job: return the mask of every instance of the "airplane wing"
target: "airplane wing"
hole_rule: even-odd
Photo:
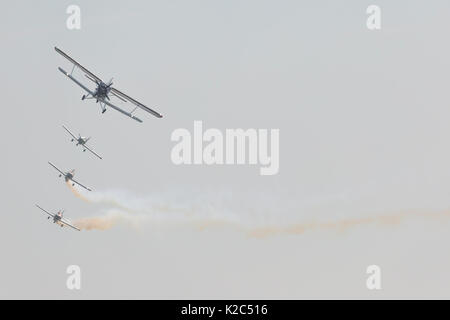
[[[61,68],[59,66],[58,69],[61,72],[77,84],[92,96],[94,95],[94,92],[93,92],[80,82],[76,79],[70,74]]]
[[[120,100],[127,100],[134,104],[135,105],[148,112],[159,118],[162,118],[162,115],[156,111],[155,111],[151,109],[139,102],[129,96],[118,90],[112,87],[111,90],[111,91],[115,96],[123,98]]]
[[[38,205],[36,204],[35,203],[36,207],[37,207],[47,214],[51,217],[53,218],[55,215],[56,214],[53,214],[47,211]]]
[[[63,125],[62,127],[76,140],[78,139],[70,130]]]
[[[66,176],[66,173],[63,172],[59,169],[52,163],[49,161],[48,163],[54,168],[58,171],[63,175]]]
[[[128,112],[118,107],[103,99],[97,97],[96,99],[116,110],[129,117],[139,122],[142,122],[142,120]],[[92,96],[94,96],[94,93],[71,75],[61,68],[59,67],[57,68],[65,75],[77,84]]]
[[[85,144],[82,146],[89,151],[100,159],[101,159],[103,158],[91,149]]]
[[[77,181],[73,179],[70,179],[70,180],[80,186],[89,191],[92,191],[90,188],[83,185]]]
[[[98,98],[98,100],[114,109],[131,118],[139,122],[142,122],[142,120],[128,112],[120,108],[105,100],[100,98]]]
[[[55,47],[55,51],[62,55],[64,57],[82,70],[90,77],[94,79],[95,79],[96,82],[103,82],[102,80],[87,69],[80,64],[75,60],[69,56],[61,50],[59,48]]]
[[[115,92],[110,92],[112,95],[121,100],[124,102],[127,102],[127,100],[126,100],[120,96],[114,93]]]
[[[66,219],[62,219],[58,222],[64,223],[63,224],[68,226],[78,231],[82,231],[81,230],[73,225],[68,221]]]

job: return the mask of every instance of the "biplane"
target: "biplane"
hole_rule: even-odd
[[[73,67],[70,74],[60,67],[57,68],[65,75],[79,86],[86,91],[87,94],[84,94],[81,99],[83,100],[88,99],[94,99],[100,106],[103,114],[106,110],[106,106],[110,107],[131,118],[139,122],[143,121],[134,115],[135,111],[139,108],[161,119],[162,115],[156,111],[146,106],[122,92],[112,86],[113,84],[112,80],[105,82],[97,76],[84,67],[79,63],[61,50],[55,46],[56,53],[57,52],[72,63]],[[73,76],[73,72],[77,67],[85,74],[86,78],[95,83],[96,87],[93,91]],[[130,112],[118,107],[111,102],[111,97],[114,97],[124,102],[130,102],[136,107]]]

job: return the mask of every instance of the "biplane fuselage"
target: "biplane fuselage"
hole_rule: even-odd
[[[100,83],[97,87],[95,91],[94,96],[96,98],[105,99],[105,98],[109,99],[108,94],[110,90],[110,87],[104,83]],[[98,103],[98,100],[97,101]]]

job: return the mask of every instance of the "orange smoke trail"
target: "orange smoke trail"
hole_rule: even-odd
[[[395,214],[360,218],[352,218],[333,221],[318,222],[314,222],[299,224],[295,224],[282,227],[278,227],[272,226],[256,228],[248,232],[248,236],[257,238],[261,238],[281,234],[302,234],[308,231],[327,230],[333,230],[341,232],[347,231],[354,228],[366,225],[377,225],[379,226],[396,225],[407,219],[418,218],[427,218],[425,219],[445,217],[449,216],[450,212],[447,211],[443,212],[438,212],[426,214],[425,213],[413,212],[408,213],[404,212]]]
[[[84,196],[75,188],[72,185],[70,181],[65,182],[75,196],[82,200],[87,202],[91,202],[91,200]]]
[[[418,218],[435,219],[448,217],[450,213],[449,211],[428,214],[417,212],[404,212],[395,214],[378,216],[372,216],[360,218],[351,218],[332,221],[314,222],[293,224],[284,226],[273,226],[251,227],[237,222],[228,221],[221,219],[209,219],[189,220],[189,219],[182,221],[183,226],[193,222],[197,230],[202,231],[206,229],[226,227],[235,229],[245,233],[250,237],[257,238],[263,238],[285,234],[298,235],[313,231],[320,231],[318,230],[344,232],[358,227],[372,225],[380,226],[397,225],[407,219]],[[137,226],[143,222],[151,220],[151,217],[143,215],[139,217],[129,215],[121,213],[116,214],[79,219],[73,223],[82,230],[109,230],[120,222],[127,222],[132,225]]]
[[[119,220],[119,217],[115,216],[103,216],[101,217],[82,218],[73,222],[75,226],[81,229],[82,230],[106,230],[110,229],[114,226],[116,225]]]

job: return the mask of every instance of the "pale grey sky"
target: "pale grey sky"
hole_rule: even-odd
[[[0,268],[0,298],[449,298],[448,218],[437,215],[449,209],[450,176],[448,75],[450,46],[447,40],[449,1],[193,1],[24,1],[6,4],[0,14],[2,47],[1,76],[3,115],[0,120],[3,209],[0,248],[3,255]],[[170,159],[172,130],[179,128],[193,129],[193,120],[202,120],[205,128],[280,128],[280,172],[274,176],[259,176],[259,166],[175,166]],[[116,87],[164,114],[163,120],[138,112],[144,123],[139,124],[110,109],[103,115],[93,101],[81,101],[82,90],[56,70],[58,66],[70,71],[70,64],[53,50],[55,44],[104,80],[114,77]],[[35,202],[52,211],[63,207],[72,220],[109,214],[126,214],[127,218],[109,230],[76,232],[55,227],[34,206]],[[47,164],[49,160],[66,170],[74,168],[80,181],[94,188],[90,203],[76,197]],[[62,125],[92,138],[91,145],[104,157],[101,161],[71,145]],[[378,264],[382,270],[382,291],[370,291],[365,287],[367,265]],[[82,290],[73,292],[66,288],[66,268],[73,263],[82,269]],[[366,29],[366,8],[373,3],[381,7],[382,29],[374,32]],[[72,3],[81,7],[81,30],[66,29],[66,7]],[[248,233],[262,226],[278,232],[263,238],[250,237]],[[405,213],[396,223],[371,223],[382,217],[396,217]],[[302,235],[286,232],[299,225],[307,229]],[[338,230],[345,221],[349,227],[345,231]]]

